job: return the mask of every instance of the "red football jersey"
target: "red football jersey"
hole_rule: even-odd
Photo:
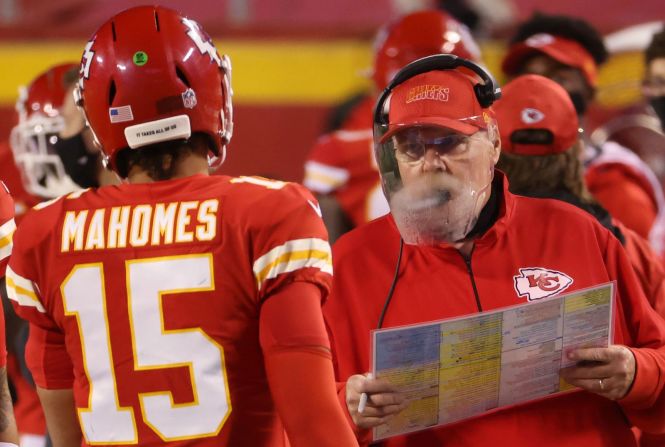
[[[303,183],[308,189],[318,194],[330,194],[338,201],[342,209],[352,222],[356,226],[384,215],[388,212],[389,208],[381,187],[380,177],[374,156],[372,130],[368,128],[361,130],[340,130],[320,138],[310,153],[305,164],[305,175]]]
[[[255,177],[197,176],[145,184],[127,184],[79,192],[40,205],[26,215],[16,234],[14,252],[7,270],[8,292],[19,314],[32,323],[27,359],[37,385],[52,389],[73,387],[85,444],[110,443],[118,445],[279,446],[286,441],[270,395],[259,340],[259,314],[262,303],[282,286],[296,280],[317,284],[326,296],[331,282],[331,259],[325,228],[318,214],[318,205],[307,191],[298,185]]]

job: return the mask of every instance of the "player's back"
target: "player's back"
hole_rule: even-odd
[[[123,185],[76,193],[53,201],[28,214],[14,242],[19,253],[10,263],[13,295],[22,316],[53,333],[63,332],[74,373],[73,386],[81,424],[87,443],[161,445],[168,441],[194,445],[282,446],[284,436],[270,396],[258,334],[259,309],[270,293],[291,280],[305,280],[329,288],[330,258],[325,232],[308,192],[296,185],[255,178],[208,177],[203,175],[154,183]],[[68,374],[50,371],[32,357],[36,383],[45,388],[67,388],[72,379]]]

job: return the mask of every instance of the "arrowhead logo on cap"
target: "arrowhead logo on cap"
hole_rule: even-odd
[[[540,111],[534,108],[524,108],[521,113],[521,119],[523,123],[528,124],[533,124],[542,121],[546,116]]]

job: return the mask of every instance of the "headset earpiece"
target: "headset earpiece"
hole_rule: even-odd
[[[495,89],[493,83],[491,84],[476,84],[474,87],[474,91],[477,99],[482,108],[486,108],[490,107],[493,103],[501,97],[501,91],[499,87]]]
[[[481,84],[477,84],[473,86],[475,95],[481,107],[486,108],[492,104],[494,100],[493,95],[492,97],[493,92],[488,90],[485,85]]]

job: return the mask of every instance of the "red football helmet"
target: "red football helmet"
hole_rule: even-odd
[[[18,123],[12,130],[10,136],[10,145],[25,188],[29,193],[44,198],[51,198],[71,192],[79,188],[66,173],[61,160],[55,150],[55,145],[64,126],[64,120],[60,113],[68,87],[65,78],[66,74],[77,68],[77,63],[64,63],[50,68],[38,76],[26,87],[21,87],[16,105],[18,116]]]
[[[202,132],[210,137],[211,166],[223,163],[226,147],[232,136],[231,67],[230,58],[219,55],[210,38],[197,23],[170,9],[158,6],[141,6],[121,12],[102,25],[87,44],[82,58],[79,86],[77,91],[78,103],[83,108],[92,131],[113,169],[117,172],[116,158],[119,151],[128,148],[134,149],[160,142],[187,139],[195,132]]]
[[[374,43],[375,55],[373,79],[378,90],[382,91],[401,68],[420,58],[435,54],[448,53],[480,63],[480,52],[478,46],[472,37],[468,28],[444,12],[437,10],[426,10],[416,12],[406,15],[382,28],[378,33]]]

